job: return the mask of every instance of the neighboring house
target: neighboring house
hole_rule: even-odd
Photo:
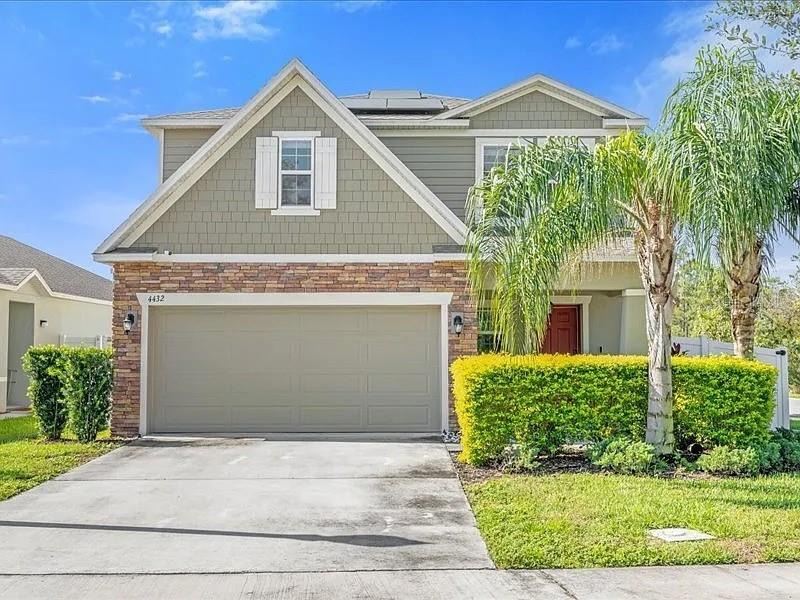
[[[111,334],[112,302],[112,282],[100,276],[8,237],[0,235],[0,366],[0,412],[29,406],[27,395],[28,379],[21,367],[21,357],[30,346],[43,344],[70,345],[104,344]]]
[[[242,108],[168,115],[144,119],[142,124],[160,140],[159,185],[152,195],[99,246],[94,258],[115,268],[114,335],[116,374],[112,428],[117,435],[156,432],[429,432],[449,429],[454,419],[449,401],[448,366],[453,359],[491,345],[491,331],[480,331],[475,306],[466,289],[464,206],[469,187],[504,156],[511,142],[535,143],[550,136],[578,136],[589,146],[647,122],[641,116],[541,75],[472,101],[408,91],[375,91],[361,95],[337,98],[303,65],[294,59]],[[645,351],[643,292],[634,258],[629,250],[599,252],[574,295],[570,289],[554,291],[554,310],[545,350],[555,352],[640,353]]]

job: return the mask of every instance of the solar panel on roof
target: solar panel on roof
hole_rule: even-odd
[[[371,110],[384,111],[387,107],[387,99],[371,98],[346,98],[341,100],[344,104],[344,105],[352,110]]]
[[[371,90],[369,93],[369,98],[406,99],[419,99],[423,96],[419,90]]]
[[[409,99],[397,99],[391,98],[387,100],[387,105],[389,110],[404,110],[427,111],[435,111],[442,110],[444,107],[442,101],[438,99],[427,98]]]

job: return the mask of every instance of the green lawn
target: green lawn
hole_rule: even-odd
[[[542,476],[506,476],[480,483],[467,483],[465,487],[482,533],[494,562],[501,568],[566,568],[794,561],[800,560],[800,475],[782,475],[749,479],[662,479],[600,474],[595,473]],[[666,543],[647,537],[647,528],[688,527],[712,534],[719,539],[699,542]]]
[[[78,443],[69,433],[64,436],[72,439],[55,442],[46,442],[39,437],[33,417],[21,417],[0,420],[0,500],[4,500],[12,496],[36,486],[45,481],[109,451],[116,447],[117,443],[108,439],[108,431],[103,434],[105,440],[87,444]]]

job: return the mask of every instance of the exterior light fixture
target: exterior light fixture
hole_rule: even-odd
[[[452,321],[452,329],[454,333],[459,337],[463,330],[463,315],[459,313],[454,314]]]
[[[39,322],[40,327],[42,328],[46,328],[48,325],[48,321],[45,319],[41,319]]]
[[[125,335],[128,335],[135,321],[135,317],[133,313],[128,313],[122,323]]]

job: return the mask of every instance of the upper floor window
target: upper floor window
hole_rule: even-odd
[[[476,139],[476,180],[480,180],[488,174],[494,166],[505,164],[508,156],[518,151],[517,145],[526,143],[524,140],[515,138],[492,138],[480,139]]]
[[[313,138],[301,139],[281,138],[280,143],[280,207],[311,207],[313,195],[312,189],[313,171]]]
[[[483,176],[487,175],[493,167],[505,163],[509,150],[509,145],[485,145],[483,148]]]

